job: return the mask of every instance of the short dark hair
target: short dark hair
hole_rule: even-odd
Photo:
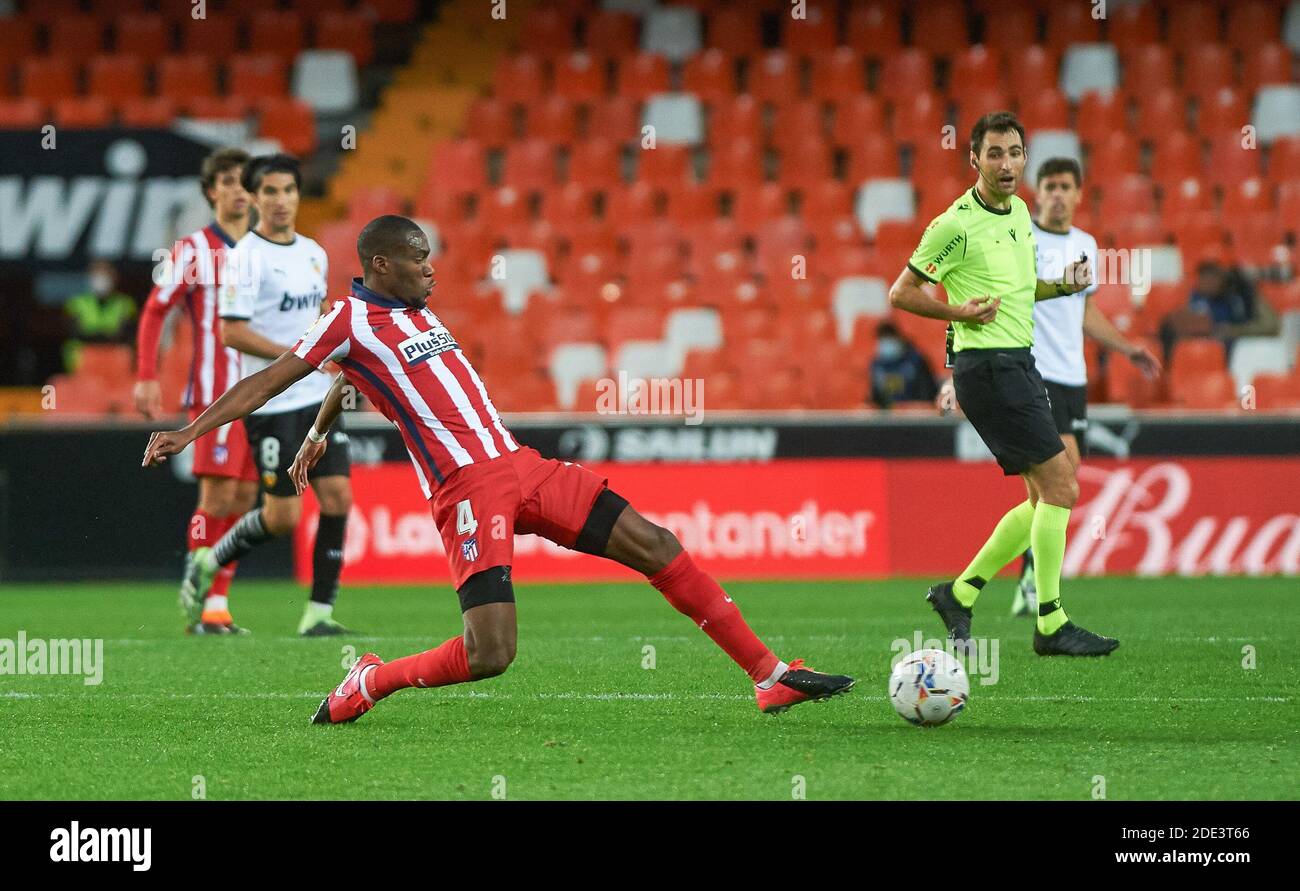
[[[270,155],[254,157],[245,167],[243,174],[243,183],[245,190],[254,195],[266,173],[287,173],[292,175],[297,189],[301,192],[301,173],[299,161],[291,155],[280,153]]]
[[[223,147],[215,150],[203,159],[200,169],[200,184],[202,193],[209,206],[213,206],[214,202],[208,195],[208,190],[214,187],[218,176],[231,169],[239,167],[246,167],[250,158],[249,154],[243,150],[235,147]]]
[[[391,256],[404,247],[408,246],[411,233],[417,233],[424,237],[424,230],[411,219],[398,215],[389,214],[378,217],[367,223],[358,235],[357,250],[363,273],[369,268],[369,261],[375,256]]]
[[[1081,187],[1082,175],[1079,163],[1074,158],[1060,157],[1054,157],[1046,160],[1038,168],[1036,178],[1036,185],[1040,184],[1045,177],[1063,173],[1069,173],[1073,176],[1076,188]]]
[[[1019,134],[1023,147],[1025,142],[1025,128],[1010,111],[996,111],[984,115],[975,124],[971,133],[971,151],[978,157],[982,148],[982,144],[986,135],[991,132],[998,133],[1007,133],[1013,131]]]

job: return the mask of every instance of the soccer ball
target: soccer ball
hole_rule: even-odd
[[[927,649],[911,653],[896,664],[889,679],[889,697],[897,713],[910,723],[921,726],[937,726],[949,721],[962,711],[969,697],[969,682],[967,674],[958,660],[946,651],[934,649]]]

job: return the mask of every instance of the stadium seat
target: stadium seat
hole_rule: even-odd
[[[89,60],[87,66],[87,94],[114,103],[130,98],[137,98],[145,95],[145,74],[144,67],[139,58],[131,55],[96,55]]]
[[[1269,149],[1269,176],[1272,181],[1277,182],[1295,181],[1300,180],[1300,137],[1285,137],[1275,140]]]
[[[1284,17],[1282,38],[1285,45],[1295,52],[1300,52],[1300,0],[1291,0],[1287,7]]]
[[[596,56],[616,56],[633,52],[637,46],[637,33],[638,21],[637,17],[625,12],[602,9],[594,12],[585,18],[585,49]]]
[[[685,144],[696,144],[702,142],[704,136],[703,117],[699,99],[689,94],[677,93],[658,96],[646,103],[643,109],[642,126],[653,126],[656,140],[659,145],[678,143]]]
[[[670,92],[670,80],[668,63],[661,55],[645,52],[622,57],[618,65],[617,88],[619,95],[640,101],[644,101],[657,94]]]
[[[590,136],[620,144],[641,140],[640,119],[636,102],[626,97],[617,96],[607,98],[590,105],[586,131]]]
[[[1256,95],[1251,117],[1259,141],[1266,145],[1281,137],[1300,136],[1300,86],[1292,85],[1270,85],[1262,87]]]
[[[1210,143],[1211,152],[1208,170],[1212,182],[1222,186],[1260,175],[1259,162],[1260,150],[1243,145],[1242,135],[1229,133],[1215,138]]]
[[[1226,226],[1232,246],[1233,259],[1242,265],[1267,266],[1276,264],[1287,265],[1290,260],[1290,250],[1286,243],[1286,223],[1270,210],[1239,216],[1229,216]]]
[[[807,5],[804,18],[797,19],[787,16],[782,18],[782,29],[781,42],[789,52],[811,58],[830,51],[838,42],[838,19],[831,5]]]
[[[374,56],[374,37],[370,19],[366,13],[341,10],[327,10],[319,13],[315,21],[313,47],[319,50],[336,50],[349,52],[358,68],[370,65]]]
[[[855,202],[854,212],[860,226],[869,239],[874,239],[881,221],[887,220],[912,221],[915,217],[915,200],[911,182],[907,179],[873,178],[865,181],[858,190]]]
[[[1017,48],[1009,53],[1007,60],[1007,78],[1004,85],[1022,102],[1047,89],[1059,89],[1059,59],[1055,52],[1042,45],[1036,44]]]
[[[842,108],[845,103],[850,103],[860,98],[876,100],[866,94],[866,67],[864,58],[852,47],[840,46],[829,52],[819,52],[812,56],[810,96],[817,100],[833,103]]]
[[[468,109],[465,122],[465,135],[488,147],[500,148],[515,137],[514,121],[510,106],[503,101],[493,98],[484,98],[476,101]]]
[[[879,134],[865,134],[856,144],[849,147],[848,156],[848,181],[859,182],[874,178],[892,178],[900,175],[899,153],[894,143],[889,137]]]
[[[1207,259],[1224,259],[1224,235],[1222,225],[1216,211],[1208,211],[1188,212],[1172,227],[1181,256],[1189,269],[1195,268],[1198,263]]]
[[[504,102],[511,103],[528,104],[541,99],[546,93],[544,73],[541,61],[536,56],[525,54],[504,57],[497,65],[493,78],[493,95]]]
[[[1277,5],[1269,0],[1246,0],[1229,5],[1226,39],[1230,48],[1240,51],[1245,55],[1260,43],[1276,43],[1281,37],[1281,22]]]
[[[800,188],[818,184],[831,177],[833,172],[831,147],[819,135],[808,134],[799,138],[796,142],[781,149],[780,179],[791,187]]]
[[[97,17],[85,15],[59,16],[49,23],[47,33],[47,45],[46,52],[51,55],[85,58],[99,54],[104,51],[105,22]]]
[[[576,105],[567,98],[559,95],[553,95],[528,107],[526,131],[530,139],[539,139],[556,144],[567,145],[575,141],[578,131],[578,110]]]
[[[1107,10],[1108,29],[1107,34],[1108,40],[1116,46],[1123,55],[1142,47],[1158,44],[1160,38],[1158,11],[1153,4],[1146,3],[1134,4],[1126,4],[1115,5]]]
[[[894,102],[906,101],[921,91],[934,89],[934,64],[930,51],[916,47],[903,48],[899,49],[884,59],[877,88],[883,97]]]
[[[683,67],[682,81],[684,90],[698,97],[701,101],[712,103],[726,100],[736,95],[736,63],[733,57],[716,48],[711,48],[688,59]]]
[[[6,77],[9,63],[38,53],[37,23],[32,17],[15,16],[6,19],[0,31],[0,59],[4,60],[4,70],[0,75]]]
[[[196,96],[210,96],[216,93],[216,79],[213,64],[208,56],[194,54],[166,56],[159,60],[155,71],[157,95],[181,104]]]
[[[831,301],[832,310],[835,318],[837,335],[841,343],[849,343],[852,339],[855,320],[860,316],[884,317],[889,313],[888,284],[883,278],[856,276],[842,278],[834,284]]]
[[[114,48],[117,53],[134,55],[141,58],[151,58],[170,52],[172,48],[172,37],[171,28],[163,16],[155,13],[137,13],[119,16],[114,23]]]
[[[1300,234],[1300,180],[1281,183],[1278,189],[1278,219],[1286,226],[1293,236]]]
[[[893,102],[893,120],[892,131],[894,138],[900,142],[914,145],[925,142],[935,142],[946,123],[944,103],[935,91],[918,89],[916,93]],[[969,135],[958,134],[960,140]],[[879,135],[879,131],[867,131]],[[844,144],[851,146],[852,142]]]
[[[545,4],[536,7],[529,11],[522,31],[529,36],[529,46],[537,52],[545,53],[555,56],[571,52],[575,45],[574,40],[575,21],[572,14],[558,5]]]
[[[1247,105],[1241,92],[1231,87],[1223,87],[1207,95],[1202,95],[1197,101],[1197,128],[1199,132],[1211,135],[1229,131],[1239,133],[1249,121]]]
[[[924,45],[931,51],[940,56],[954,56],[971,44],[966,4],[963,0],[931,0],[931,2],[914,5],[912,9],[914,35],[923,35]]]
[[[762,110],[757,100],[752,95],[743,94],[716,102],[711,105],[708,126],[708,140],[711,145],[720,145],[740,140],[747,140],[757,143],[762,141]]]
[[[1125,404],[1134,409],[1148,408],[1160,404],[1163,400],[1163,380],[1153,380],[1148,378],[1130,362],[1118,358],[1112,355],[1106,365],[1105,380],[1105,397],[1108,402]],[[1145,345],[1157,355],[1161,348],[1160,343],[1146,338]]]
[[[1288,345],[1282,337],[1243,337],[1237,339],[1233,344],[1229,368],[1239,390],[1254,381],[1257,374],[1287,374],[1295,367],[1296,355],[1294,348],[1288,349]]]
[[[1037,11],[1029,4],[1015,6],[1002,6],[991,16],[987,11],[984,15],[983,43],[993,49],[1006,53],[1019,53],[1024,48],[1038,43],[1038,32]]]
[[[810,138],[821,140],[825,137],[825,116],[823,104],[810,100],[795,100],[776,105],[772,121],[771,145],[784,152],[793,146],[806,142]]]
[[[846,42],[852,49],[872,57],[880,58],[902,44],[902,18],[893,4],[885,2],[866,2],[849,4],[846,21]]]
[[[70,98],[77,95],[76,66],[67,58],[60,56],[35,56],[24,59],[19,65],[20,95],[24,98],[32,99],[47,105],[51,104],[63,98]]]
[[[197,119],[230,121],[241,120],[248,115],[251,107],[250,101],[242,96],[196,96],[185,102],[181,108],[185,117]]]
[[[285,65],[290,64],[303,47],[303,23],[299,14],[293,11],[273,9],[263,9],[251,13],[247,21],[248,51],[257,54],[269,54],[278,56]]]
[[[884,110],[880,101],[874,96],[861,94],[839,102],[835,108],[831,134],[833,143],[840,146],[850,146],[865,133],[886,133]]]
[[[751,60],[748,70],[748,92],[761,102],[771,103],[777,105],[795,102],[799,96],[799,75],[797,59],[783,50],[771,50]]]
[[[507,313],[517,315],[525,310],[532,292],[545,287],[549,282],[545,257],[540,251],[529,249],[511,249],[501,251],[494,256],[483,282],[501,293],[503,307]]]
[[[713,187],[741,190],[757,187],[763,181],[763,166],[759,147],[754,143],[744,140],[736,140],[713,149],[710,154],[710,163],[707,181]]]
[[[1224,185],[1222,211],[1229,220],[1264,213],[1271,215],[1273,208],[1272,196],[1264,181],[1256,176]]]
[[[1210,42],[1205,44],[1194,44],[1185,49],[1182,55],[1183,60],[1181,84],[1183,91],[1199,100],[1215,94],[1219,89],[1234,87],[1232,51],[1227,45]]]
[[[1287,85],[1292,83],[1292,54],[1294,50],[1281,43],[1259,43],[1244,55],[1240,86],[1244,90],[1252,94],[1264,86],[1275,85]]]
[[[230,59],[227,66],[227,76],[228,92],[250,101],[285,95],[287,91],[284,64],[276,54],[239,54]],[[301,63],[295,66],[295,85],[301,89],[308,86],[298,74],[301,69]],[[315,90],[319,84],[310,81],[310,89]],[[299,97],[311,101],[311,97],[296,93]]]
[[[1208,371],[1196,373],[1185,373],[1181,371],[1175,371],[1171,374],[1169,383],[1171,399],[1177,405],[1186,409],[1206,411],[1217,411],[1238,406],[1238,396],[1232,377],[1225,371]]]
[[[322,49],[304,51],[298,54],[293,67],[293,96],[307,103],[317,114],[334,114],[349,111],[358,105],[360,96],[356,63],[350,53],[340,50]]]
[[[1001,88],[1003,84],[1002,74],[1003,60],[1001,52],[981,44],[975,44],[964,48],[950,60],[948,78],[948,95],[959,100],[975,92]]]
[[[599,190],[614,190],[620,187],[622,182],[618,149],[615,144],[605,139],[593,139],[575,144],[570,155],[568,177],[569,183],[579,183],[588,189]]]
[[[93,95],[68,97],[59,100],[54,103],[54,120],[57,125],[69,129],[99,129],[109,125],[113,118],[112,108],[105,99]]]
[[[1001,89],[988,89],[969,93],[956,103],[956,133],[959,140],[966,142],[977,121],[991,110],[1011,109],[1009,93]]]
[[[1042,162],[1055,157],[1071,158],[1080,162],[1082,167],[1083,153],[1078,136],[1071,130],[1043,130],[1031,132],[1027,148],[1028,160],[1025,170],[1025,182],[1035,184],[1038,168]]]
[[[1063,57],[1060,75],[1060,89],[1073,101],[1077,101],[1090,91],[1113,92],[1118,89],[1120,82],[1118,58],[1113,45],[1100,43],[1083,43],[1071,42]],[[1049,42],[1052,33],[1049,26]]]
[[[1256,410],[1268,411],[1291,410],[1300,409],[1300,372],[1288,374],[1260,374],[1255,376],[1251,385]]]
[[[1110,134],[1128,130],[1126,99],[1122,93],[1116,92],[1107,94],[1092,92],[1084,95],[1078,102],[1077,122],[1076,129],[1082,142],[1090,148],[1105,140]]]
[[[1193,135],[1180,129],[1160,135],[1155,141],[1152,165],[1152,178],[1163,187],[1168,188],[1171,183],[1179,183],[1190,177],[1196,177],[1202,174],[1204,168],[1202,143],[1198,135]]]
[[[1040,130],[1049,131],[1063,131],[1070,130],[1070,105],[1064,94],[1054,87],[1049,87],[1031,96],[1024,97],[1019,103],[1021,121],[1031,133]],[[1100,95],[1092,92],[1084,97]]]
[[[1093,15],[1094,8],[1089,5],[1071,4],[1050,4],[1046,10],[1045,23],[1045,42],[1048,47],[1057,51],[1066,51],[1081,46],[1096,46],[1101,39],[1100,20]]]
[[[761,22],[757,10],[748,4],[722,5],[710,12],[708,19],[708,46],[730,55],[750,55],[758,52],[762,46]]]
[[[263,100],[257,104],[259,119],[259,135],[264,138],[274,139],[289,153],[301,158],[311,155],[318,145],[314,114],[310,106],[300,100],[290,97],[277,97]]]
[[[34,129],[49,121],[45,114],[45,107],[43,103],[31,98],[19,98],[11,99],[0,96],[0,129]]]
[[[1219,12],[1219,4],[1200,0],[1185,0],[1180,3],[1171,5],[1167,12],[1168,40],[1171,46],[1177,50],[1186,52],[1196,47],[1211,44],[1220,37]]]
[[[1171,230],[1190,213],[1209,211],[1213,210],[1212,191],[1202,183],[1200,179],[1194,176],[1189,176],[1164,186],[1161,203],[1161,211],[1162,223]]]
[[[217,59],[226,59],[240,51],[238,33],[239,17],[228,12],[210,11],[205,19],[195,19],[187,12],[176,19],[180,34],[179,51],[184,54],[197,54],[208,55]]]
[[[1219,372],[1227,370],[1225,351],[1223,343],[1216,338],[1203,337],[1178,340],[1175,344],[1170,359],[1171,370],[1180,374],[1192,374],[1206,372]]]
[[[604,66],[601,61],[584,52],[574,52],[557,59],[554,64],[554,89],[556,93],[577,102],[593,102],[606,94]]]
[[[583,381],[604,377],[607,370],[607,351],[598,343],[579,343],[560,343],[551,351],[548,365],[551,379],[554,383],[557,403],[562,409],[569,410],[574,409],[577,400],[579,384]]]
[[[1155,88],[1143,87],[1136,92],[1136,132],[1140,139],[1151,141],[1157,141],[1167,134],[1187,129],[1187,104],[1184,95],[1173,87]]]
[[[683,7],[659,7],[647,14],[643,21],[641,44],[643,50],[664,56],[671,62],[682,62],[699,52],[703,47],[699,12]]]

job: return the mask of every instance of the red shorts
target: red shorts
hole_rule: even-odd
[[[577,464],[544,458],[533,448],[524,447],[495,459],[458,468],[430,500],[433,517],[442,537],[448,556],[453,582],[457,590],[472,575],[495,566],[507,566],[512,563],[514,535],[534,533],[569,549],[575,544],[597,497],[606,485],[606,479]]]
[[[259,477],[242,420],[235,420],[229,424],[211,431],[194,442],[193,473],[195,477],[220,477],[256,482]],[[198,416],[198,412],[191,411],[191,420]]]

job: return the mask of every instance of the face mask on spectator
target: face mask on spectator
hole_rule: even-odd
[[[890,362],[895,361],[902,357],[904,353],[904,347],[902,343],[898,338],[892,337],[887,337],[879,340],[877,351],[878,358],[883,361]]]
[[[90,273],[89,280],[90,286],[94,293],[99,296],[104,296],[111,292],[113,284],[112,276],[103,272]]]

